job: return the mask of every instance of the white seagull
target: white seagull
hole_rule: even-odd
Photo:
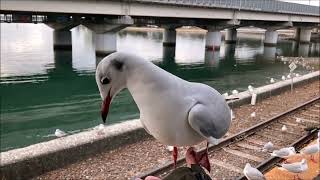
[[[271,78],[270,81],[270,83],[274,83],[275,82],[274,78]]]
[[[281,129],[282,132],[286,132],[287,130],[287,129],[286,125],[283,125]]]
[[[248,87],[249,92],[252,93],[254,91],[254,87],[250,85]]]
[[[96,72],[96,81],[103,101],[101,111],[102,118],[105,123],[109,109],[112,100],[122,89],[127,88],[131,94],[140,111],[140,120],[146,131],[158,140],[165,145],[174,146],[173,155],[175,165],[177,157],[177,146],[192,146],[204,141],[208,143],[217,144],[221,138],[225,135],[229,128],[231,120],[231,115],[230,110],[223,96],[217,91],[211,87],[204,84],[189,82],[171,74],[153,64],[153,63],[137,56],[131,54],[116,52],[106,57],[98,64]],[[208,160],[206,168],[210,171],[210,165]]]
[[[55,132],[55,136],[58,137],[62,137],[67,135],[68,134],[63,131],[59,129],[56,129]]]
[[[247,162],[243,171],[244,174],[248,180],[264,180],[266,179],[262,173],[257,169],[253,167],[248,163]]]
[[[266,142],[268,143],[264,144],[262,151],[264,152],[268,152],[273,150],[274,146],[272,142]]]
[[[256,113],[254,112],[249,115],[253,118],[256,117]]]
[[[233,90],[232,93],[233,95],[237,95],[239,93],[238,90]]]
[[[311,161],[315,162],[313,163],[317,163],[317,162],[314,158],[314,154],[320,152],[320,132],[318,132],[318,138],[316,143],[308,146],[304,148],[300,151],[301,154],[310,155],[311,155]]]
[[[286,77],[284,76],[283,75],[281,79],[283,80],[286,80]]]
[[[295,148],[293,147],[285,147],[287,148],[283,148],[278,150],[274,150],[271,154],[271,156],[283,158],[287,158],[292,155],[295,155],[296,153]]]
[[[278,169],[285,171],[292,172],[290,173],[295,173],[297,175],[297,179],[300,179],[298,175],[300,173],[304,172],[308,170],[308,165],[306,159],[304,159],[300,162],[297,162],[289,164],[281,164],[281,167]]]

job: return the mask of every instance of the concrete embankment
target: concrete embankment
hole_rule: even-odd
[[[98,152],[114,149],[125,144],[136,142],[148,136],[143,129],[139,120],[134,120],[109,126],[101,130],[94,130],[80,133],[57,139],[6,152],[1,153],[1,175],[7,179],[23,179],[41,174],[47,171],[58,168],[85,158],[90,155],[100,153]],[[277,94],[290,88],[291,84],[291,80],[287,80],[278,82],[255,89],[258,96],[258,101],[270,96],[271,90],[273,95]],[[319,71],[302,76],[293,79],[294,87],[319,79]],[[230,102],[230,106],[238,106],[250,102],[251,98],[251,94],[246,91],[238,94],[239,100],[237,100]]]

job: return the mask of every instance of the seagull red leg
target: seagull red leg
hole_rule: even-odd
[[[207,141],[206,151],[205,151],[201,153],[197,153],[197,154],[196,158],[198,163],[205,168],[210,172],[211,171],[210,160],[209,162],[208,151],[208,147],[209,143]]]
[[[178,151],[177,147],[174,146],[173,152],[172,156],[173,155],[174,164],[174,168],[176,168],[177,163]]]

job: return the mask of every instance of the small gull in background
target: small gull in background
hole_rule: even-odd
[[[238,90],[233,90],[232,93],[234,95],[238,94],[239,93]]]
[[[166,148],[169,152],[173,152],[174,148],[173,146],[166,146]]]
[[[283,75],[281,79],[283,80],[286,80],[286,77],[284,76]]]
[[[270,83],[274,83],[275,82],[274,78],[271,78],[270,81]]]
[[[55,136],[58,137],[62,137],[67,135],[68,134],[63,131],[59,129],[56,129],[55,132]]]
[[[94,127],[93,129],[96,130],[100,131],[104,129],[105,127],[105,125],[103,124],[99,124],[99,125]]]
[[[264,144],[262,151],[264,152],[268,152],[272,151],[274,147],[273,143],[269,142],[265,143],[267,144]]]
[[[283,125],[281,129],[282,132],[286,132],[287,130],[287,129],[286,125]]]
[[[289,75],[288,73],[287,78],[290,79],[291,77],[290,73]]]
[[[300,118],[296,118],[296,122],[298,123],[302,123],[302,119]]]
[[[301,76],[297,73],[294,75],[297,77]]]
[[[285,147],[287,148],[283,148],[278,150],[274,150],[271,154],[271,156],[283,158],[287,158],[292,155],[295,155],[296,153],[295,148],[293,147]]]
[[[253,167],[248,163],[247,162],[243,171],[244,174],[248,180],[264,180],[266,179],[262,173],[256,168]]]
[[[254,87],[250,85],[248,87],[249,92],[252,93],[254,91]]]
[[[249,115],[253,118],[256,117],[256,113],[254,112]]]
[[[297,179],[300,179],[298,174],[301,173],[302,173],[308,170],[308,165],[306,159],[302,159],[302,161],[289,164],[281,164],[281,167],[279,169],[283,171],[287,171],[293,173],[295,173],[295,180],[297,176]]]
[[[221,94],[223,95],[225,99],[230,95],[226,92],[227,93]]]

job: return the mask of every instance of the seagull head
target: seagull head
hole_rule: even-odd
[[[126,75],[124,58],[118,53],[113,53],[101,60],[97,67],[96,72],[96,82],[100,92],[101,97],[103,100],[101,108],[101,116],[104,123],[105,123],[109,110],[110,105],[112,100],[120,91],[126,87]]]

